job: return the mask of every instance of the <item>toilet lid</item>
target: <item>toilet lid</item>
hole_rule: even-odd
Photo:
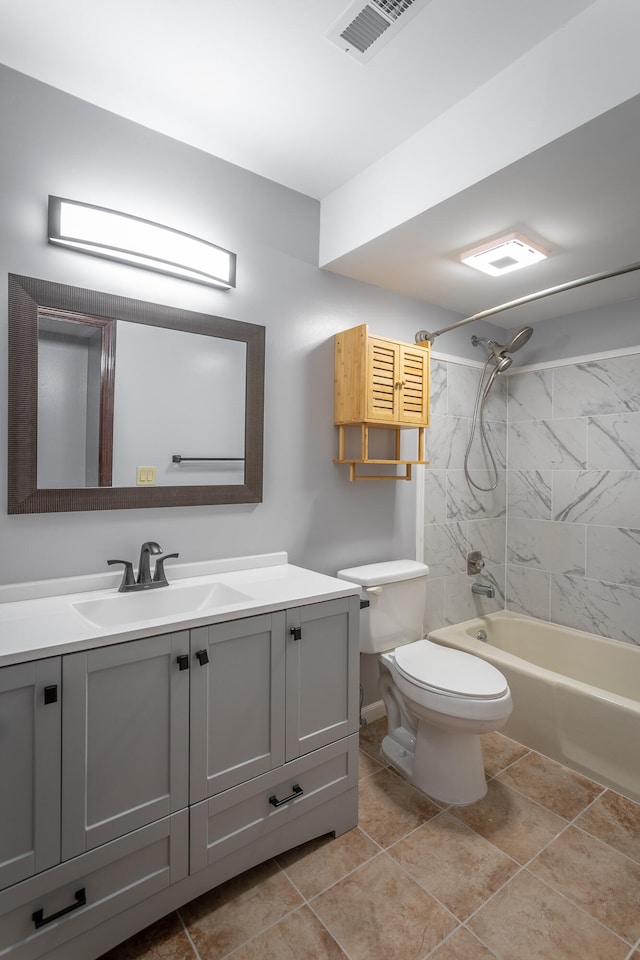
[[[491,664],[468,653],[439,645],[427,640],[420,640],[394,649],[394,653],[397,669],[407,679],[424,688],[442,692],[451,696],[465,697],[479,699],[495,699],[505,694],[508,689],[507,681],[500,671]]]

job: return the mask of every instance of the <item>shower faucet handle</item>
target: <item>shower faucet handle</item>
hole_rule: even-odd
[[[484,567],[485,563],[480,550],[468,552],[467,559],[467,575],[472,576],[480,574]]]

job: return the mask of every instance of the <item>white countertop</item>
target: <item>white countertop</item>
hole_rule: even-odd
[[[0,666],[166,633],[356,594],[360,592],[357,585],[289,564],[286,552],[185,564],[166,564],[168,586],[137,593],[117,593],[122,573],[43,581],[4,587],[0,594]],[[194,608],[164,616],[145,616],[118,626],[98,626],[80,612],[91,608],[89,601],[107,600],[106,609],[114,610],[120,599],[143,595],[144,608],[154,613],[154,595],[163,606],[188,595],[198,598],[208,593],[207,587],[225,589],[230,593],[237,590],[247,598],[218,603],[194,603]]]

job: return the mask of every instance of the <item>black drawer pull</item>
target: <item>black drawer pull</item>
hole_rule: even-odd
[[[189,667],[189,660],[188,655],[184,654],[177,656],[177,661],[180,671],[187,670]]]
[[[203,666],[209,663],[208,653],[206,649],[203,649],[196,652],[196,656],[198,660],[200,665]]]
[[[301,627],[290,627],[290,633],[294,641],[300,641],[302,636],[302,631]]]
[[[55,921],[86,904],[86,898],[85,887],[75,892],[75,903],[62,909],[48,917],[44,919],[44,912],[41,908],[32,913],[32,919],[35,925],[36,929]]]
[[[52,685],[48,685],[44,687],[44,704],[49,705],[58,702],[58,688],[56,683]]]
[[[269,797],[269,803],[276,808],[293,800],[300,796],[304,793],[303,789],[297,784],[292,785],[292,794],[280,800],[279,801],[275,794]]]

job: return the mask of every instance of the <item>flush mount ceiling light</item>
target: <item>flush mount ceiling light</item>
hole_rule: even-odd
[[[236,255],[221,247],[177,230],[120,212],[49,195],[48,220],[48,239],[50,243],[66,247],[89,254],[224,289],[235,287]]]
[[[482,244],[460,255],[461,261],[478,270],[492,276],[500,276],[533,264],[547,258],[549,252],[519,233],[512,233]]]

